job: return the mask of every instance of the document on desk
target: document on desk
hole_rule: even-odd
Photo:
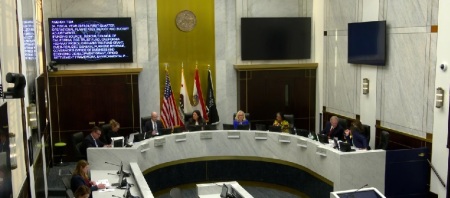
[[[97,185],[100,184],[104,184],[106,188],[107,189],[111,188],[111,185],[109,181],[107,180],[109,179],[102,179],[97,181]]]

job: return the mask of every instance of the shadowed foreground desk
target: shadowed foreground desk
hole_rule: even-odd
[[[92,171],[110,169],[112,167],[104,162],[109,162],[118,164],[123,161],[127,170],[130,162],[134,162],[143,173],[147,174],[169,165],[213,159],[213,160],[230,159],[260,161],[282,164],[304,171],[321,181],[331,186],[333,191],[359,188],[363,184],[369,184],[369,186],[377,188],[380,192],[384,193],[386,151],[382,150],[360,151],[344,153],[313,140],[294,135],[261,131],[251,131],[220,130],[212,131],[191,132],[161,136],[136,143],[130,148],[88,148],[88,158]]]

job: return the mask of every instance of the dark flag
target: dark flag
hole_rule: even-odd
[[[211,71],[209,69],[208,72],[208,77],[207,104],[207,112],[209,119],[209,124],[214,124],[219,122],[219,116],[218,114],[216,105],[215,100],[213,86]]]

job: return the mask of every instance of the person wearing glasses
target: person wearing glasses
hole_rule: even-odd
[[[239,110],[236,114],[234,121],[233,120],[234,129],[237,129],[238,127],[238,125],[249,125],[249,121],[246,119],[245,114],[242,110]]]
[[[83,149],[84,153],[83,153],[86,157],[87,152],[87,148],[92,147],[110,147],[110,145],[106,145],[102,142],[99,139],[102,133],[100,128],[96,126],[91,129],[91,133],[88,135],[87,135],[83,141]]]

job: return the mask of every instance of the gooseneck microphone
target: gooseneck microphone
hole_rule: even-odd
[[[105,164],[108,164],[120,167],[120,165],[114,164],[109,162],[105,162]]]

